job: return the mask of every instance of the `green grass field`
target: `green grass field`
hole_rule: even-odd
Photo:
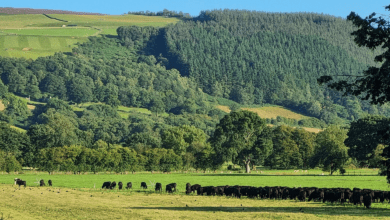
[[[70,52],[77,42],[84,42],[88,40],[86,37],[63,37],[41,36],[17,35],[0,35],[0,56],[9,57],[23,57],[27,59],[35,59],[42,56],[47,56],[52,55],[56,52]]]
[[[98,30],[91,28],[39,28],[37,29],[9,29],[3,30],[1,31],[5,34],[26,35],[33,36],[70,36],[87,37],[97,33],[99,31]]]
[[[334,205],[317,202],[299,202],[287,200],[266,200],[240,199],[221,197],[171,195],[152,193],[138,193],[133,191],[109,192],[102,190],[82,190],[66,188],[33,187],[19,190],[11,185],[0,185],[0,193],[1,197],[0,204],[4,219],[125,219],[287,219],[382,219],[388,219],[390,215],[390,204],[374,204],[370,210],[348,204],[344,205]]]
[[[142,173],[123,175],[104,174],[72,175],[50,175],[43,173],[36,174],[0,175],[0,205],[3,218],[24,219],[144,219],[281,219],[289,218],[296,219],[381,219],[390,218],[390,206],[387,202],[383,204],[373,203],[371,210],[349,204],[334,204],[318,202],[300,202],[288,200],[250,199],[244,197],[240,199],[221,196],[207,196],[185,195],[183,191],[185,183],[189,182],[193,184],[198,183],[202,185],[224,185],[285,186],[350,187],[355,187],[388,190],[388,186],[384,177],[374,176],[297,176],[238,174],[161,174]],[[178,183],[178,192],[173,194],[155,193],[153,189],[140,190],[140,181],[146,181],[152,188],[152,183],[159,182],[165,185],[172,182]],[[133,190],[105,190],[99,189],[104,181],[121,181],[125,183],[129,181],[133,183]],[[27,181],[27,188],[20,189],[12,184],[15,176]],[[53,180],[53,187],[37,187],[38,179]]]
[[[19,15],[0,15],[0,56],[9,57],[23,57],[29,59],[35,59],[39,57],[52,55],[56,52],[70,52],[77,42],[81,43],[87,41],[87,36],[106,35],[116,35],[116,29],[120,26],[129,26],[133,25],[142,26],[164,26],[169,24],[178,22],[179,20],[175,18],[169,18],[153,16],[124,15],[112,16],[84,15],[55,14],[50,16],[70,22],[64,22],[52,19],[40,14],[28,15],[17,14]],[[78,26],[74,27],[67,27],[73,24]],[[62,27],[64,24],[66,27]]]
[[[303,115],[284,108],[280,106],[266,106],[262,107],[258,107],[242,108],[240,109],[245,110],[251,111],[256,113],[262,118],[275,118],[279,116],[292,119],[300,120],[308,117]],[[230,106],[221,105],[216,106],[216,108],[228,113],[231,111],[229,107]],[[303,127],[303,129],[308,130],[306,131],[317,133],[323,130],[321,129],[315,128],[311,128]],[[269,125],[272,126],[274,125]]]
[[[5,184],[12,184],[14,178],[19,177],[27,181],[27,186],[36,186],[39,179],[50,179],[57,184],[54,185],[59,187],[80,188],[86,188],[93,189],[94,187],[99,188],[104,181],[112,181],[133,182],[135,189],[139,189],[140,182],[145,182],[149,184],[157,182],[164,184],[175,182],[178,184],[178,189],[183,192],[185,189],[185,185],[188,181],[192,184],[197,183],[203,185],[236,185],[261,186],[313,187],[347,187],[352,188],[356,187],[383,190],[389,190],[386,178],[382,176],[378,176],[378,170],[367,169],[355,170],[356,175],[362,174],[362,176],[354,176],[352,170],[347,171],[350,175],[336,175],[330,176],[327,172],[323,176],[321,170],[309,170],[308,173],[296,173],[292,170],[269,170],[262,173],[254,171],[250,174],[223,171],[200,173],[191,173],[173,172],[170,174],[164,174],[160,172],[138,172],[135,174],[111,174],[107,173],[75,175],[62,172],[55,172],[54,175],[50,175],[46,172],[31,171],[27,171],[23,174],[10,174],[0,173],[0,183]]]
[[[49,23],[56,23],[58,24],[63,23],[62,22],[47,18],[47,17],[41,14],[19,14],[15,15],[0,15],[0,29],[8,29],[23,28],[31,26],[38,26],[43,25]]]

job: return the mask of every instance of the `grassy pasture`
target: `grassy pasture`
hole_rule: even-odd
[[[57,23],[58,25],[62,22],[47,18],[47,17],[41,14],[18,14],[16,15],[0,15],[0,29],[5,29],[24,28],[30,26],[38,26],[43,25],[47,23]]]
[[[280,106],[265,106],[267,107],[249,108],[241,108],[242,110],[246,110],[251,111],[256,113],[262,118],[275,118],[278,116],[299,120],[306,118],[308,117],[294,112],[290,110],[284,108]],[[223,105],[219,105],[215,107],[227,113],[231,111],[229,107]],[[304,129],[307,131],[317,133],[321,131],[323,129],[302,127]],[[269,125],[272,126],[274,125]]]
[[[266,200],[241,198],[241,199],[213,196],[184,195],[183,190],[186,182],[197,183],[204,185],[218,185],[231,184],[265,186],[274,186],[278,185],[293,186],[298,183],[303,186],[334,187],[351,187],[372,188],[388,190],[384,177],[372,176],[361,177],[321,176],[281,176],[259,175],[236,174],[228,176],[219,174],[156,174],[112,175],[74,175],[21,174],[17,175],[0,175],[0,192],[1,198],[0,203],[1,211],[6,218],[21,219],[121,219],[214,219],[283,219],[287,218],[296,219],[371,219],[375,218],[390,219],[390,206],[387,202],[383,204],[373,203],[371,210],[349,204],[345,205],[316,202],[300,202],[288,200]],[[149,180],[159,182],[164,185],[173,182],[177,182],[179,192],[169,195],[165,193],[154,193],[153,189],[141,190],[139,186],[141,181],[149,182]],[[133,181],[133,190],[100,190],[103,181],[126,181]],[[27,181],[29,187],[19,189],[13,185],[13,180],[16,176]],[[47,180],[52,178],[54,187],[38,187],[34,182],[41,178]],[[97,188],[92,188],[95,181]]]
[[[87,37],[97,33],[99,31],[98,30],[90,28],[72,28],[67,27],[63,28],[41,28],[33,29],[29,28],[25,29],[10,29],[2,30],[3,33],[8,34],[24,35],[35,36],[70,36]]]
[[[115,192],[109,192],[102,190],[76,190],[65,188],[34,187],[20,190],[9,185],[0,185],[0,192],[1,197],[0,204],[5,218],[10,217],[14,219],[128,219],[246,219],[283,219],[287,218],[294,219],[371,219],[375,218],[388,219],[390,215],[390,204],[373,204],[372,209],[367,209],[350,205],[334,205],[317,202],[300,202],[285,200],[266,200],[240,199],[221,197],[193,196],[139,193],[129,191]]]
[[[15,57],[21,57],[35,59],[39,57],[44,56],[52,55],[56,52],[62,51],[63,52],[70,52],[77,42],[84,42],[88,40],[87,38],[83,37],[60,37],[44,36],[10,35],[0,35],[0,56]]]
[[[257,113],[260,117],[265,118],[276,118],[277,116],[281,116],[287,118],[293,119],[300,120],[306,117],[306,116],[296,113],[292,111],[279,106],[266,106],[268,107],[254,108],[243,108],[241,109],[251,111]]]
[[[175,18],[169,18],[153,16],[123,15],[114,16],[88,15],[54,14],[49,16],[65,20],[70,22],[63,22],[52,19],[40,14],[20,14],[16,15],[0,15],[0,56],[33,59],[44,56],[52,55],[56,52],[70,52],[77,42],[81,43],[87,41],[87,36],[95,36],[100,34],[111,35],[116,35],[116,29],[120,26],[128,26],[132,25],[143,26],[164,26],[169,24],[178,22],[179,20]],[[72,24],[78,25],[76,27],[67,27]],[[62,25],[68,26],[62,29]]]
[[[49,16],[68,21],[67,23],[72,24],[76,24],[79,26],[85,26],[106,27],[110,27],[129,26],[133,25],[142,26],[164,26],[171,23],[175,23],[179,21],[178,19],[174,18],[167,18],[159,16],[152,16],[130,15],[82,15],[60,14],[53,14]]]
[[[56,187],[80,188],[89,189],[100,188],[103,182],[108,181],[125,182],[132,182],[135,189],[140,191],[140,183],[145,182],[150,186],[154,183],[159,182],[165,185],[175,181],[178,185],[178,190],[182,192],[185,190],[185,185],[188,181],[192,184],[198,183],[204,186],[209,185],[237,185],[262,186],[315,187],[347,187],[352,188],[356,187],[383,190],[389,190],[385,177],[377,175],[378,171],[368,170],[356,170],[356,175],[362,174],[362,176],[354,176],[352,170],[347,171],[350,175],[340,176],[342,175],[335,175],[331,176],[327,174],[323,175],[321,170],[309,170],[308,173],[296,173],[292,170],[269,170],[262,173],[251,172],[251,174],[239,173],[220,172],[214,173],[178,173],[164,174],[160,172],[138,172],[135,174],[111,174],[105,173],[76,175],[57,172],[53,175],[49,175],[45,172],[26,171],[25,174],[4,174],[0,173],[0,184],[12,184],[14,178],[18,177],[26,180],[28,186],[37,186],[36,182],[40,179],[46,180],[51,179]],[[146,192],[150,191],[149,188]]]
[[[251,111],[256,113],[262,118],[276,118],[277,116],[281,116],[287,118],[299,120],[306,118],[306,116],[294,112],[290,110],[284,108],[280,106],[264,106],[266,107],[250,108],[241,108],[242,110],[246,110]],[[216,106],[216,107],[223,111],[228,113],[232,110],[227,106],[221,105]]]

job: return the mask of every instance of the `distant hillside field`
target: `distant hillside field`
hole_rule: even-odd
[[[242,110],[246,110],[251,111],[256,113],[262,118],[277,118],[277,116],[280,116],[286,118],[299,120],[304,119],[309,117],[296,113],[290,110],[284,108],[280,106],[265,106],[267,107],[251,108],[241,108]],[[231,111],[229,107],[223,105],[219,105],[215,107],[227,113]],[[301,127],[307,131],[317,133],[323,130],[318,128],[317,128]],[[267,124],[270,126],[275,126],[272,124]]]
[[[262,118],[275,118],[278,116],[299,120],[300,120],[306,117],[306,116],[296,113],[290,110],[284,108],[280,106],[266,106],[268,107],[250,108],[241,108],[242,110],[246,110],[251,111],[256,113]],[[231,111],[229,107],[228,106],[218,105],[217,108],[223,111],[228,113]]]
[[[306,117],[305,116],[291,111],[282,107],[276,106],[269,107],[253,108],[243,108],[241,109],[251,111],[257,113],[260,117],[265,118],[275,118],[278,116],[299,120],[300,120]]]
[[[71,52],[76,43],[88,41],[86,37],[62,37],[40,36],[16,35],[13,36],[9,35],[0,35],[0,56],[7,57],[14,57],[18,58],[21,57],[35,59],[42,56],[47,56],[52,55],[56,52]]]
[[[116,35],[116,29],[120,26],[129,26],[133,25],[140,26],[164,26],[171,23],[175,23],[179,21],[178,19],[153,16],[125,15],[116,15],[112,16],[106,15],[88,15],[66,14],[49,14],[48,17],[42,14],[14,14],[10,15],[0,14],[0,56],[7,57],[21,57],[35,59],[39,57],[52,55],[56,52],[71,52],[73,47],[79,42],[86,42],[88,36],[95,36],[100,34],[105,35]]]

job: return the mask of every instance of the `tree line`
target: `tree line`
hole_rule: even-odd
[[[31,126],[27,133],[18,132],[5,123],[0,123],[0,153],[5,156],[0,162],[0,168],[8,172],[20,170],[22,166],[35,167],[45,171],[93,172],[108,171],[118,172],[153,171],[170,172],[174,170],[219,170],[224,163],[229,162],[242,166],[248,172],[257,166],[267,166],[273,169],[285,169],[298,168],[305,169],[319,167],[331,173],[338,171],[342,172],[349,163],[357,166],[368,165],[375,167],[380,165],[382,149],[379,143],[370,142],[371,146],[364,156],[360,148],[366,148],[361,142],[362,135],[356,135],[356,129],[361,129],[361,125],[373,120],[386,122],[387,118],[370,118],[360,121],[348,131],[335,125],[329,127],[317,134],[298,128],[293,128],[285,125],[270,127],[266,125],[266,121],[253,112],[245,111],[235,111],[223,117],[215,126],[215,132],[209,136],[202,130],[192,125],[176,125],[148,131],[136,130],[147,125],[136,123],[136,116],[128,120],[134,120],[133,131],[129,133],[126,141],[113,144],[100,139],[95,141],[92,133],[78,129],[72,124],[77,122],[69,118],[65,119],[66,105],[62,105],[57,112],[52,108],[38,118],[44,122]],[[102,105],[91,108],[103,109]],[[97,114],[107,114],[106,110]],[[91,113],[91,109],[85,111]]]

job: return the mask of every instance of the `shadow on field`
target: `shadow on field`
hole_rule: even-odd
[[[127,209],[152,210],[156,210],[179,211],[193,211],[216,212],[264,212],[287,213],[300,213],[305,214],[328,215],[344,215],[357,216],[386,217],[390,217],[390,209],[380,208],[375,208],[367,209],[363,207],[352,208],[350,207],[130,207]]]

